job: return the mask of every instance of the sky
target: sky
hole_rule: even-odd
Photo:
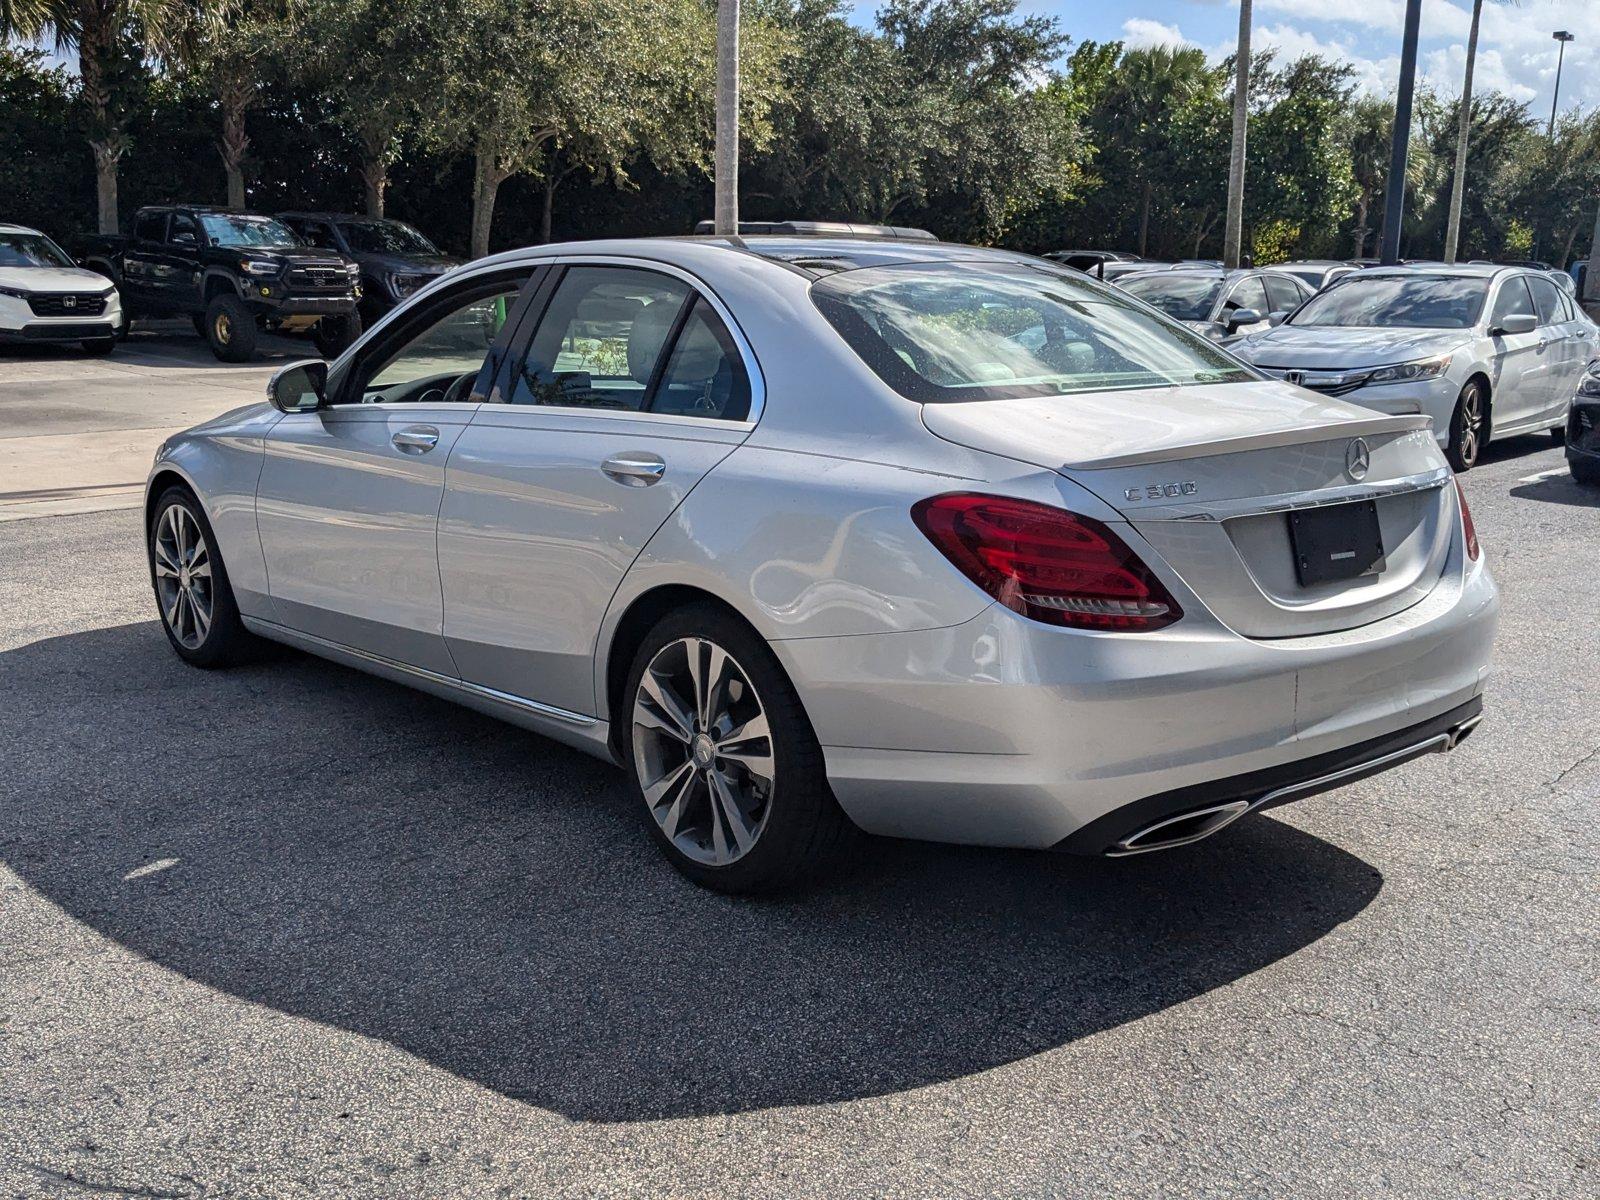
[[[1567,45],[1561,83],[1561,108],[1600,105],[1600,29],[1583,18],[1596,10],[1590,0],[1524,0],[1519,4],[1485,0],[1473,91],[1495,88],[1530,104],[1534,113],[1547,116],[1552,100],[1558,50],[1551,32],[1562,28],[1576,34],[1578,40]],[[1313,52],[1352,65],[1362,90],[1383,96],[1396,86],[1405,3],[1395,0],[1254,0],[1253,47],[1276,46],[1285,58]],[[1140,0],[1136,3],[1106,4],[1083,0],[1022,0],[1021,11],[1053,15],[1073,40],[1121,40],[1130,45],[1195,45],[1215,59],[1231,53],[1237,42],[1238,3],[1224,0]],[[1452,97],[1460,92],[1472,4],[1440,0],[1424,0],[1419,39],[1419,80]],[[857,4],[856,18],[869,23],[874,4]]]

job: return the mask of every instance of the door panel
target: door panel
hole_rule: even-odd
[[[573,413],[535,407],[485,405],[454,447],[439,528],[439,564],[444,587],[446,641],[463,679],[579,713],[594,714],[593,647],[604,612],[632,561],[702,477],[747,437],[747,430],[683,418]]]
[[[1549,367],[1550,355],[1546,331],[1536,329],[1529,333],[1489,335],[1494,354],[1491,375],[1491,400],[1494,431],[1498,433],[1525,420],[1544,403],[1550,392]],[[1516,276],[1503,281],[1493,300],[1488,323],[1490,330],[1496,329],[1505,318],[1517,315],[1538,315],[1524,277]]]
[[[293,629],[441,674],[455,675],[442,635],[443,608],[436,553],[436,530],[447,459],[476,405],[355,405],[284,417],[267,438],[257,501],[258,523],[277,620]]]

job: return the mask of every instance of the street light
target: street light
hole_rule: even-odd
[[[714,232],[718,235],[738,235],[739,93],[739,42],[740,0],[717,0],[717,25],[714,174]]]
[[[1556,117],[1565,44],[1574,40],[1576,35],[1564,30],[1559,30],[1552,33],[1552,38],[1558,41],[1558,65],[1550,119],[1546,137],[1553,139],[1554,122]]]

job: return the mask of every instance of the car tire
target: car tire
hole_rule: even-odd
[[[238,297],[229,294],[216,296],[208,305],[205,316],[205,335],[215,357],[223,362],[246,362],[254,355],[257,339],[257,329],[254,317]]]
[[[853,829],[829,788],[822,751],[795,689],[765,641],[737,617],[711,604],[689,606],[666,615],[647,635],[636,654],[618,708],[625,762],[640,801],[640,812],[654,841],[677,870],[701,886],[728,893],[753,894],[783,889],[819,875],[836,861]],[[740,739],[731,735],[740,730],[765,730]]]
[[[87,339],[81,343],[85,353],[95,356],[103,356],[113,352],[118,340],[114,337],[110,337]]]
[[[358,310],[348,314],[336,317],[324,317],[318,321],[313,333],[313,339],[321,356],[331,361],[356,341],[363,331],[363,320]]]
[[[160,620],[172,648],[187,664],[208,669],[245,662],[260,645],[242,624],[222,556],[204,510],[188,489],[172,485],[159,496],[147,532],[147,557]]]
[[[1450,419],[1446,456],[1452,468],[1459,473],[1467,472],[1476,464],[1486,443],[1489,429],[1489,403],[1487,391],[1481,381],[1473,379],[1463,386]]]
[[[1589,487],[1600,487],[1600,461],[1589,458],[1584,458],[1568,456],[1568,464],[1570,473],[1574,481],[1581,485]]]

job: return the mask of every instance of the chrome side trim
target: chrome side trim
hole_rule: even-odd
[[[243,617],[247,627],[258,627],[263,636],[314,644],[335,653],[359,659],[384,669],[413,677],[433,685],[457,691],[467,696],[499,703],[534,716],[557,721],[580,728],[589,728],[598,724],[597,718],[573,712],[530,699],[393,660],[353,647],[256,617]]]
[[[1366,776],[1425,754],[1446,751],[1454,746],[1460,730],[1476,723],[1480,716],[1452,729],[1377,758],[1368,760],[1329,774],[1276,789],[1265,794],[1251,804],[1251,808],[1260,808],[1301,795],[1330,790],[1346,780]]]

